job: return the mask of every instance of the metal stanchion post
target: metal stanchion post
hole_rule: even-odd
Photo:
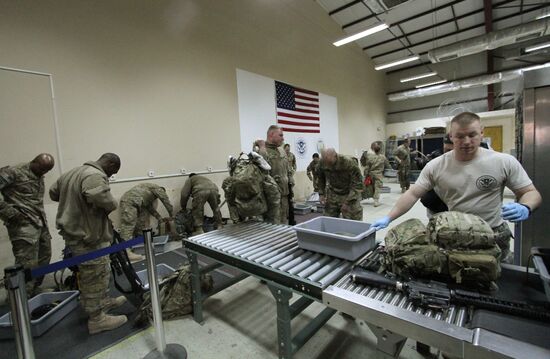
[[[152,229],[147,229],[143,231],[144,237],[144,242],[150,293],[157,348],[146,355],[144,359],[154,359],[158,358],[173,359],[183,359],[187,358],[187,353],[184,347],[178,344],[166,344],[160,300],[159,295],[159,290],[153,242],[152,233]]]
[[[4,269],[5,287],[8,293],[11,311],[11,319],[14,331],[18,357],[20,359],[35,359],[28,307],[24,271],[22,265],[15,265]]]

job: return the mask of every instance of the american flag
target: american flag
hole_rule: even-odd
[[[283,130],[288,132],[309,133],[320,133],[319,98],[319,93],[312,91],[294,87],[290,85],[281,82],[275,81],[277,114],[277,123]]]

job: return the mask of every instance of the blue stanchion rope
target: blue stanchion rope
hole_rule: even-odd
[[[144,239],[142,235],[133,239],[104,248],[81,255],[73,257],[43,266],[35,268],[30,271],[32,278],[40,277],[67,267],[75,266],[84,262],[88,261],[117,252],[118,252],[137,245],[143,243]]]

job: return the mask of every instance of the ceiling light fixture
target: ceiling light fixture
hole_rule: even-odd
[[[433,76],[437,75],[437,72],[433,71],[431,72],[425,73],[410,77],[401,79],[400,82],[403,83],[412,81],[416,80]]]
[[[525,72],[535,70],[546,68],[550,67],[550,62],[549,62],[539,65],[530,66],[525,68],[520,69],[521,72]]]
[[[542,19],[550,16],[550,13],[546,13],[548,14],[543,14],[536,17],[536,20]]]
[[[428,83],[415,86],[415,88],[421,88],[426,87],[443,83],[447,81],[446,79],[444,79],[437,81]]]
[[[406,63],[414,61],[419,59],[419,56],[417,55],[403,59],[375,66],[375,70],[380,70],[396,66]]]
[[[538,50],[550,47],[550,42],[545,43],[539,44],[538,44],[524,48],[524,52],[529,53],[527,52],[532,52]]]
[[[387,24],[383,23],[378,25],[360,32],[346,37],[333,43],[334,46],[338,47],[345,44],[352,42],[359,39],[373,34],[388,28],[389,27]]]

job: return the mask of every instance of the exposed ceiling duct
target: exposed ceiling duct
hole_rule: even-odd
[[[504,71],[492,74],[473,77],[468,79],[444,83],[439,85],[433,86],[401,92],[388,95],[388,100],[393,101],[398,101],[428,96],[465,89],[484,86],[491,84],[512,80],[521,76],[523,72],[550,67],[550,62],[540,65],[536,65],[514,70]]]
[[[550,18],[545,18],[513,27],[508,28],[454,43],[450,45],[434,49],[428,52],[428,57],[432,63],[442,62],[477,53],[484,51],[493,49],[512,44],[529,40],[550,34]]]

